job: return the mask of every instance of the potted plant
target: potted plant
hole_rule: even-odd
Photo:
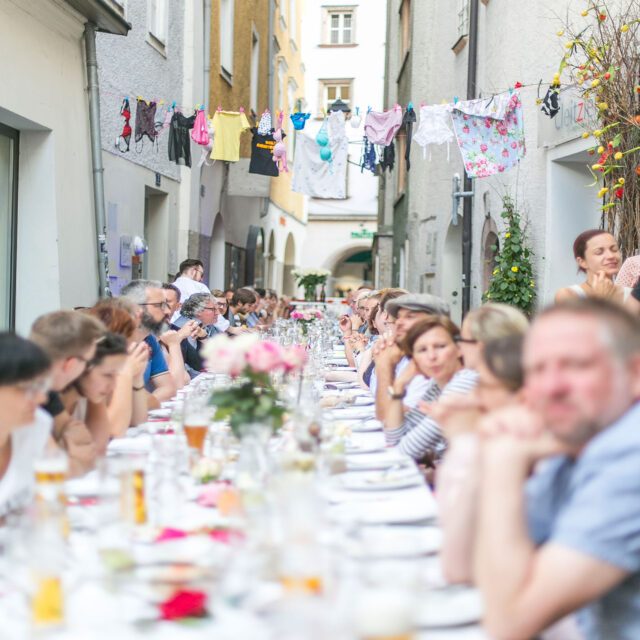
[[[296,269],[292,270],[292,274],[296,279],[298,285],[304,287],[304,297],[305,301],[316,301],[316,289],[318,285],[324,285],[331,274],[331,272],[325,269],[318,269],[308,268],[306,269]]]

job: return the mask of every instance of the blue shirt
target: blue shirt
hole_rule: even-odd
[[[157,376],[168,372],[168,368],[167,363],[159,343],[155,336],[150,335],[145,338],[145,342],[149,345],[151,352],[147,366],[144,373],[144,379],[145,385],[149,391],[153,391],[153,387],[151,384],[151,380]]]
[[[577,459],[561,456],[548,460],[540,471],[530,479],[527,485],[527,505],[529,532],[535,543],[539,545],[549,542],[564,546],[628,572],[628,577],[611,591],[578,612],[578,622],[587,640],[640,640],[640,403],[637,403],[612,425],[602,431],[589,442]]]

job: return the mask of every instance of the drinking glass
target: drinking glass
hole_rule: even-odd
[[[204,452],[204,447],[209,428],[213,415],[213,409],[209,402],[209,392],[201,388],[194,389],[186,396],[183,411],[183,429],[188,445],[196,454],[196,458],[201,456]]]

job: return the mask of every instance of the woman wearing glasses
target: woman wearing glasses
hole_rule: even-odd
[[[42,454],[50,437],[53,423],[51,416],[38,406],[46,402],[50,384],[50,360],[41,348],[29,341],[9,333],[0,333],[0,519],[12,512],[26,506],[32,497],[34,485],[34,461]]]

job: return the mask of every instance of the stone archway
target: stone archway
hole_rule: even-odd
[[[484,224],[482,234],[482,257],[483,261],[482,282],[482,289],[484,293],[487,290],[491,279],[492,273],[496,265],[496,257],[500,247],[498,232],[496,224],[492,218],[487,218]]]
[[[363,284],[372,285],[373,279],[372,254],[370,244],[357,244],[343,249],[336,255],[331,256],[326,262],[325,267],[332,272],[327,284],[327,296],[344,296],[351,290],[355,289]]]
[[[442,297],[449,303],[451,311],[451,319],[458,324],[461,322],[462,314],[462,225],[461,222],[457,225],[449,225],[445,240],[442,267],[443,278],[442,279]]]

